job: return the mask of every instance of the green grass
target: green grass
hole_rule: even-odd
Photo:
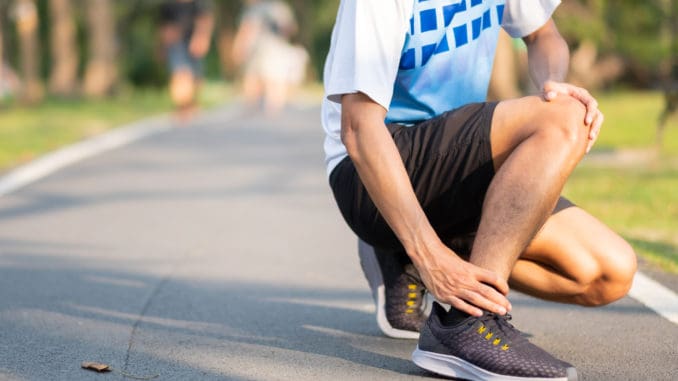
[[[663,109],[664,103],[663,95],[657,91],[648,92],[632,91],[597,94],[599,105],[605,116],[605,121],[595,148],[599,150],[634,149],[643,149],[652,147],[655,143],[658,119]],[[670,155],[678,155],[678,116],[674,115],[667,123],[663,140],[662,153]]]
[[[172,105],[166,90],[162,89],[124,91],[111,99],[97,100],[67,100],[49,99],[37,106],[24,106],[16,104],[0,105],[0,172],[14,167],[52,150],[132,121],[153,115],[172,111]],[[200,99],[200,105],[207,108],[228,98],[230,90],[226,86],[207,83],[203,88]]]

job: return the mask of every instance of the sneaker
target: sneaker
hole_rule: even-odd
[[[375,251],[373,247],[359,239],[359,253],[361,266],[370,286],[376,306],[376,316],[378,326],[385,335],[393,338],[410,339],[419,339],[419,331],[427,316],[424,303],[425,287],[416,269],[409,260],[396,253],[386,253]]]
[[[556,380],[569,381],[577,381],[577,373],[573,366],[557,359],[530,342],[515,328],[508,322],[510,315],[502,316],[486,312],[482,317],[469,316],[453,309],[448,313],[439,304],[434,303],[431,315],[422,329],[418,345],[412,356],[414,363],[420,367],[438,374],[450,377],[474,380],[552,381]]]

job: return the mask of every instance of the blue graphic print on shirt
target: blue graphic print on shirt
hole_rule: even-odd
[[[490,77],[498,33],[504,10],[504,0],[414,0],[414,8],[404,46],[394,87],[393,97],[387,116],[387,122],[411,123],[430,118],[467,103],[485,100]]]

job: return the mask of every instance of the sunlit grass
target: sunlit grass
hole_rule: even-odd
[[[97,100],[71,100],[49,99],[36,106],[25,106],[17,104],[11,104],[0,107],[0,171],[19,165],[45,153],[82,139],[135,120],[160,113],[172,112],[172,104],[165,89],[150,89],[148,90],[124,91],[109,99]],[[200,99],[201,106],[209,107],[227,100],[231,95],[231,90],[223,85],[206,83],[203,87]]]
[[[644,149],[653,147],[655,143],[658,120],[664,106],[664,99],[662,93],[658,91],[624,91],[599,94],[597,98],[601,109],[605,115],[605,122],[595,148],[597,150],[628,149]],[[663,139],[662,154],[678,155],[678,115],[674,115],[667,124]]]

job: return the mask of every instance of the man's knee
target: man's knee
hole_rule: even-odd
[[[584,123],[586,108],[582,103],[574,98],[567,96],[560,96],[549,102],[544,103],[537,122],[539,126],[537,133],[562,143],[563,148],[567,148],[573,151],[573,153],[583,155],[588,139],[588,129]]]
[[[581,305],[590,306],[600,306],[608,304],[622,298],[627,294],[631,287],[634,275],[637,268],[636,255],[632,248],[626,243],[613,249],[615,252],[605,258],[613,258],[588,270],[577,280],[582,290],[579,300]]]

